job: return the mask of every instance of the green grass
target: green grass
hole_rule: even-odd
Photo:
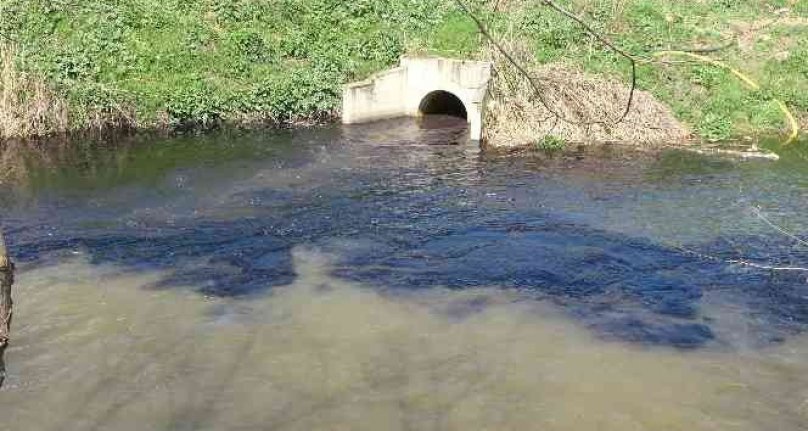
[[[339,109],[341,84],[363,78],[395,63],[400,55],[410,52],[459,57],[478,57],[485,46],[475,24],[446,0],[4,0],[0,5],[0,31],[16,41],[20,67],[41,76],[69,102],[71,129],[81,129],[91,123],[90,114],[118,108],[129,109],[140,126],[209,127],[228,121],[267,121],[274,124],[328,118]],[[798,113],[808,113],[808,27],[772,24],[751,41],[747,50],[732,48],[716,55],[751,76],[764,86],[760,92],[750,92],[730,73],[705,65],[643,65],[639,71],[639,85],[670,105],[678,117],[707,139],[724,139],[737,135],[780,129],[784,121],[770,97],[779,97]],[[561,4],[586,18],[594,27],[637,56],[646,56],[657,50],[721,43],[738,25],[772,17],[775,10],[789,6],[791,17],[808,17],[808,0],[712,0],[694,1],[660,0],[558,0]],[[511,7],[492,14],[489,1],[467,0],[489,24],[494,35],[512,34],[528,45],[540,63],[562,62],[627,81],[629,65],[590,39],[581,28],[536,1],[511,2]]]
[[[445,12],[438,0],[401,1],[395,0],[364,0],[352,2],[328,0],[5,0],[0,7],[0,31],[16,41],[22,68],[44,76],[71,103],[73,127],[80,128],[87,121],[79,115],[89,107],[133,106],[139,123],[150,126],[165,116],[171,125],[213,125],[229,118],[249,117],[279,121],[290,121],[327,116],[339,106],[340,85],[393,64],[406,50],[407,42],[436,28]]]
[[[474,56],[480,52],[481,48],[481,36],[475,23],[464,14],[459,11],[453,11],[445,15],[443,20],[439,23],[429,32],[429,36],[423,39],[423,46],[420,47],[421,50],[427,51],[431,54],[452,57],[463,57]]]
[[[539,140],[533,144],[534,149],[542,151],[549,153],[553,153],[564,150],[568,145],[566,141],[562,138],[552,135],[548,135],[543,137]]]
[[[652,93],[669,105],[680,119],[691,125],[698,134],[705,138],[718,140],[746,134],[755,134],[785,128],[784,118],[771,98],[780,98],[796,113],[806,117],[808,108],[808,25],[795,25],[785,20],[754,32],[755,36],[747,39],[742,50],[737,46],[711,55],[748,74],[763,87],[760,91],[750,91],[730,72],[706,64],[642,65],[638,72],[639,87]],[[733,0],[677,1],[667,0],[579,0],[558,2],[584,17],[596,29],[636,56],[649,58],[654,52],[700,46],[721,45],[730,36],[758,21],[774,18],[777,10],[788,7],[790,18],[808,18],[808,0],[737,1]],[[589,72],[604,74],[628,82],[629,68],[626,62],[591,39],[576,25],[553,11],[534,2],[518,10],[503,12],[488,18],[494,21],[495,34],[514,34],[533,48],[535,57],[540,63],[561,62],[580,67]]]

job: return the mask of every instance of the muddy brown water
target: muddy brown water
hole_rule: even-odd
[[[0,195],[12,250],[20,262],[13,344],[6,354],[8,377],[0,395],[0,429],[19,430],[663,430],[808,430],[808,285],[804,275],[757,270],[726,262],[739,257],[764,263],[808,266],[805,250],[761,220],[761,216],[797,234],[805,232],[808,174],[800,162],[801,148],[783,150],[781,162],[733,161],[675,151],[651,154],[611,150],[584,150],[570,156],[486,155],[461,144],[463,128],[394,121],[356,128],[262,133],[238,133],[121,143],[115,152],[104,146],[25,156],[27,181],[4,187]],[[716,261],[681,252],[682,248],[721,259]]]

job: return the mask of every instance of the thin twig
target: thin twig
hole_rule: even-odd
[[[567,118],[557,111],[553,109],[545,98],[543,93],[531,74],[507,51],[497,39],[492,36],[485,25],[462,0],[454,0],[460,9],[474,21],[481,33],[506,59],[521,74],[528,80],[536,96],[544,108],[554,116],[569,124],[580,125],[613,125],[623,122],[630,112],[632,107],[636,90],[637,78],[636,61],[634,57],[625,51],[619,48],[605,37],[601,35],[581,19],[549,0],[542,0],[543,4],[552,8],[578,23],[591,35],[610,49],[629,60],[631,65],[631,86],[628,99],[625,108],[620,116],[613,120],[596,120],[580,121]]]
[[[550,0],[542,0],[543,4],[553,9],[577,23],[582,27],[593,37],[612,50],[628,60],[631,66],[631,86],[627,103],[622,114],[615,123],[620,123],[627,117],[630,112],[633,102],[637,85],[637,63],[633,55],[618,47],[607,38],[596,31],[582,19],[574,14],[559,6],[554,2]]]
[[[735,35],[729,39],[723,44],[719,45],[704,47],[681,48],[669,49],[672,50],[702,54],[708,53],[712,53],[725,50],[731,48],[737,44],[737,35]]]
[[[794,234],[779,226],[774,223],[764,215],[759,207],[752,207],[752,210],[756,217],[771,227],[778,232],[787,237],[793,240],[799,244],[803,246],[808,247],[808,242],[802,239]]]
[[[798,267],[788,267],[774,266],[753,262],[743,259],[725,259],[695,251],[679,245],[672,245],[672,247],[686,254],[692,255],[699,258],[712,261],[739,265],[753,268],[773,271],[794,272],[808,272],[808,268]]]
[[[484,23],[460,0],[454,0],[457,5],[473,20],[484,37],[486,37],[508,61],[513,66],[528,80],[534,91],[534,93],[539,99],[541,103],[548,111],[553,112],[556,116],[560,116],[560,114],[556,113],[549,107],[549,103],[544,98],[543,93],[530,74],[489,32]]]

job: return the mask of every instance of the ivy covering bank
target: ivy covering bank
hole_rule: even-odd
[[[447,0],[6,0],[0,3],[0,43],[14,47],[16,67],[42,81],[67,105],[67,130],[77,130],[104,123],[104,117],[123,118],[137,127],[212,127],[224,122],[277,124],[327,120],[338,114],[341,85],[392,65],[404,53],[431,53],[456,57],[484,56],[485,48],[474,23]],[[719,139],[740,134],[779,129],[783,120],[770,97],[777,96],[805,120],[808,109],[808,0],[705,0],[691,3],[675,0],[571,0],[558,2],[587,19],[592,26],[638,57],[663,49],[728,44],[727,49],[711,54],[743,69],[764,86],[759,92],[749,92],[729,72],[706,65],[643,65],[639,72],[639,85],[670,105],[678,116],[704,137]],[[497,36],[516,39],[529,48],[541,63],[563,63],[597,73],[628,80],[627,65],[593,41],[579,27],[534,0],[466,0]]]

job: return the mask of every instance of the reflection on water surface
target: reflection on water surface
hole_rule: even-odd
[[[485,154],[462,144],[465,128],[395,120],[361,127],[254,133],[227,132],[201,137],[147,138],[16,153],[18,181],[0,185],[0,201],[13,252],[21,262],[14,344],[7,354],[9,377],[0,396],[0,414],[15,429],[125,429],[768,429],[803,430],[808,422],[808,285],[804,274],[773,272],[726,263],[737,258],[783,266],[808,266],[808,250],[763,222],[759,214],[798,235],[808,227],[808,168],[800,162],[805,146],[787,148],[780,162],[737,162],[676,151],[636,152],[613,147],[586,149],[564,157]]]

